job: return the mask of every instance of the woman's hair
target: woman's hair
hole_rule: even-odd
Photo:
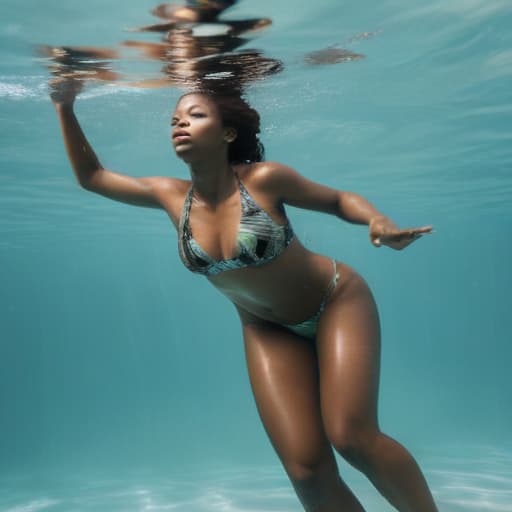
[[[209,90],[196,90],[183,95],[197,94],[205,96],[216,105],[221,117],[223,126],[235,129],[237,133],[235,140],[229,144],[228,155],[228,160],[230,164],[255,162],[260,162],[264,160],[264,147],[258,136],[260,132],[260,117],[257,111],[250,106],[239,94],[229,94],[223,91],[221,93]]]

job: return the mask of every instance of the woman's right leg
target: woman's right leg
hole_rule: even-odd
[[[381,493],[400,512],[434,512],[438,510],[420,468],[409,452],[397,442],[381,432],[378,425],[377,410],[380,364],[380,330],[377,309],[370,290],[362,278],[347,269],[343,274],[344,280],[328,301],[319,322],[316,343],[320,371],[321,407],[325,432],[333,446],[345,459],[367,476]]]
[[[275,449],[282,462],[300,500],[307,512],[364,512],[363,507],[339,476],[333,452],[324,431],[320,410],[317,358],[313,344],[305,339],[271,323],[244,323],[243,330],[249,375],[260,417]]]

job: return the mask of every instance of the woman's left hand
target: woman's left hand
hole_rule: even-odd
[[[370,234],[370,239],[373,245],[377,247],[385,245],[397,250],[403,249],[423,235],[432,233],[432,226],[426,226],[417,228],[399,229],[394,222],[383,216],[373,217],[369,224]]]

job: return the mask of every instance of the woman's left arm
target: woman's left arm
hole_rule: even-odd
[[[319,211],[335,215],[346,221],[357,224],[365,224],[369,226],[369,233],[372,244],[377,247],[385,245],[398,250],[402,249],[424,234],[432,232],[432,226],[425,226],[417,228],[401,229],[390,219],[380,212],[368,201],[363,197],[352,192],[338,190],[310,181],[291,168],[280,164],[268,162],[269,166],[265,179],[267,185],[280,201],[297,207]]]

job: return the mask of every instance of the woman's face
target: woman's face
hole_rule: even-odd
[[[187,161],[219,151],[226,152],[229,136],[229,130],[223,127],[221,117],[215,104],[205,96],[200,94],[189,94],[180,99],[171,120],[172,132],[172,143],[177,156]]]

